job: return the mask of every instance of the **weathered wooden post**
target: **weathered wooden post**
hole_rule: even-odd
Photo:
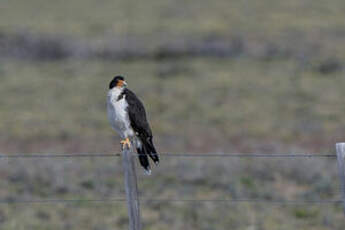
[[[345,143],[337,143],[336,146],[338,169],[341,186],[342,197],[344,208],[344,215],[345,213]]]
[[[134,160],[133,158],[131,149],[125,147],[122,152],[123,162],[124,177],[126,196],[127,204],[129,219],[129,229],[132,230],[140,230],[142,229],[141,222],[139,201],[138,192],[136,172],[135,167]]]

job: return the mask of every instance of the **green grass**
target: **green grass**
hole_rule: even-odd
[[[149,41],[159,42],[175,36],[190,36],[194,37],[214,35],[241,35],[251,38],[287,39],[292,33],[296,37],[305,37],[312,40],[323,40],[327,38],[333,41],[327,45],[334,48],[333,51],[338,51],[343,39],[344,18],[343,11],[345,4],[342,0],[330,0],[326,5],[323,1],[293,0],[287,2],[268,0],[258,2],[218,0],[213,2],[205,1],[196,4],[191,1],[184,2],[151,0],[142,5],[132,1],[119,1],[105,0],[98,2],[87,0],[72,0],[67,3],[60,1],[33,0],[29,2],[21,0],[7,1],[0,7],[0,31],[16,31],[24,30],[35,33],[61,34],[84,39],[102,39],[116,35],[124,36],[127,32],[138,36]]]
[[[245,58],[229,59],[194,58],[178,60],[160,61],[109,62],[96,60],[68,60],[53,62],[43,62],[2,60],[0,93],[1,99],[0,130],[7,130],[1,134],[1,152],[119,152],[118,139],[107,123],[105,101],[108,82],[115,73],[124,73],[131,88],[142,98],[146,106],[155,136],[155,142],[160,152],[263,152],[267,153],[286,152],[332,152],[335,140],[340,137],[344,123],[342,99],[344,95],[342,88],[344,83],[343,72],[323,75],[310,68],[298,71],[294,60],[259,61]],[[284,161],[263,159],[248,160],[224,159],[176,159],[163,157],[160,166],[154,169],[151,177],[142,176],[142,170],[138,168],[141,196],[149,198],[216,199],[246,198],[276,200],[287,199],[339,199],[335,161],[305,159]],[[193,229],[241,229],[252,226],[268,229],[294,229],[298,228],[333,229],[342,229],[343,223],[342,208],[334,205],[297,207],[280,205],[248,204],[221,204],[147,203],[143,202],[143,220],[146,229],[181,229],[181,225]],[[120,159],[77,160],[59,159],[36,162],[32,160],[17,160],[1,161],[0,182],[0,198],[14,197],[25,199],[95,199],[103,197],[124,197]],[[94,229],[127,228],[126,210],[123,203],[99,204],[78,203],[74,205],[63,204],[8,205],[1,209],[2,229]]]
[[[244,198],[274,200],[287,200],[308,199],[305,194],[313,194],[315,201],[324,195],[316,189],[319,180],[332,181],[337,173],[336,168],[332,166],[334,162],[321,159],[269,159],[257,159],[253,162],[243,159],[238,159],[200,158],[192,159],[163,157],[160,167],[155,167],[151,177],[145,176],[142,170],[138,168],[140,197],[150,199],[239,199]],[[241,229],[251,226],[262,226],[266,229],[286,229],[315,227],[319,229],[341,229],[344,223],[341,205],[291,205],[256,203],[240,203],[236,204],[221,202],[184,203],[180,202],[149,202],[141,201],[144,229],[179,229],[183,226],[187,226],[191,229],[207,229],[211,228],[224,229]],[[10,197],[24,200],[51,199],[111,199],[124,197],[120,158],[71,158],[67,159],[42,159],[38,164],[37,159],[14,159],[0,162],[0,187],[5,188],[0,191],[2,199]],[[81,229],[127,228],[127,214],[124,202],[115,202],[89,203],[80,201],[66,204],[47,203],[3,205],[0,210],[2,221],[2,229],[62,229],[66,228]],[[321,199],[339,199],[338,185],[333,182],[326,185],[332,193]],[[84,187],[91,182],[95,186]]]
[[[160,62],[145,61],[123,62],[79,61],[74,60],[42,63],[4,61],[1,68],[3,81],[0,87],[2,96],[7,99],[2,101],[1,128],[8,131],[1,136],[22,140],[51,139],[71,140],[78,139],[104,139],[110,144],[113,134],[109,126],[106,115],[105,100],[108,83],[112,76],[119,73],[128,76],[129,87],[135,91],[143,100],[147,108],[149,117],[159,143],[160,137],[175,138],[179,141],[185,140],[199,146],[200,151],[228,151],[226,142],[243,137],[260,140],[266,140],[299,144],[309,141],[325,138],[325,142],[315,148],[319,151],[329,150],[333,143],[327,141],[333,141],[341,131],[341,127],[345,124],[342,85],[344,84],[343,71],[326,76],[308,69],[296,73],[296,64],[291,60],[268,61],[259,61],[244,59],[211,59],[199,58],[178,61]],[[166,76],[160,76],[162,70],[171,66],[179,68],[183,71]],[[189,148],[187,142],[179,146],[170,146],[176,151],[183,151]],[[215,139],[218,149],[208,143],[199,143],[198,140]],[[95,146],[89,151],[97,151],[104,143]],[[33,151],[45,151],[38,148]],[[196,138],[195,133],[200,134]],[[111,149],[101,149],[107,151]]]
[[[334,142],[343,141],[345,120],[344,89],[344,54],[345,2],[341,0],[321,1],[301,0],[279,1],[270,0],[256,1],[165,1],[151,0],[143,2],[101,0],[42,1],[6,0],[0,4],[0,50],[6,50],[6,39],[14,39],[9,48],[20,55],[0,55],[0,153],[37,152],[54,153],[95,152],[119,152],[119,138],[110,128],[106,114],[106,96],[109,81],[116,73],[125,75],[130,87],[144,102],[153,131],[157,148],[161,153],[194,152],[334,153]],[[335,159],[264,159],[174,158],[162,157],[160,166],[153,169],[153,175],[147,178],[138,167],[140,196],[148,198],[215,199],[231,199],[244,198],[274,200],[297,200],[340,199]],[[343,229],[344,223],[342,205],[293,205],[202,203],[170,203],[142,202],[143,223],[146,230],[184,229],[265,229],[270,230],[311,229],[316,230]],[[51,159],[0,160],[0,200],[8,198],[29,199],[91,199],[124,197],[121,159],[71,159]],[[0,205],[0,229],[36,230],[73,229],[93,230],[126,229],[128,225],[125,203],[81,203],[72,204]],[[116,49],[131,46],[148,52],[160,50],[160,45],[184,41],[190,44],[194,41],[233,41],[235,37],[243,45],[244,52],[227,58],[216,58],[192,56],[158,58],[153,54],[147,59],[139,58],[127,60],[97,58],[97,49]],[[33,43],[53,39],[51,44],[80,51],[84,47],[93,57],[77,56],[51,61],[40,58],[29,60],[19,53],[23,45],[27,53],[32,47],[48,49]]]

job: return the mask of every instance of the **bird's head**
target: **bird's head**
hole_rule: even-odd
[[[123,88],[127,86],[127,83],[125,81],[123,76],[115,76],[112,80],[109,85],[109,89],[113,89],[114,87]]]

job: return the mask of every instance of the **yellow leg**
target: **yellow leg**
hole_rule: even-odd
[[[125,138],[127,139],[121,140],[120,144],[121,142],[122,148],[123,149],[127,146],[129,150],[131,147],[131,143],[129,138]]]

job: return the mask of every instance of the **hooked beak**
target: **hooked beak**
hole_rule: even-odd
[[[116,86],[120,88],[122,87],[126,87],[127,85],[127,83],[123,80],[119,80]]]

